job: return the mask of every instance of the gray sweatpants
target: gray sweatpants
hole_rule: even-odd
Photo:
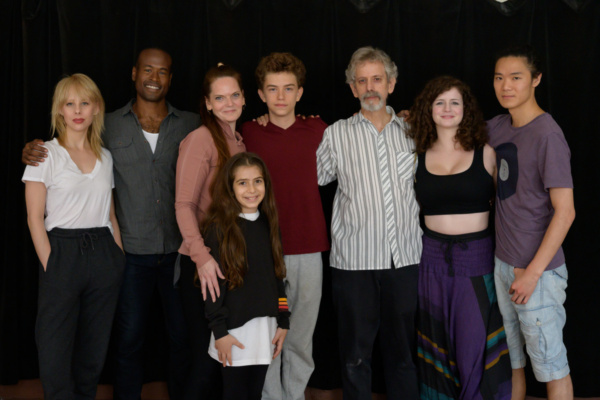
[[[314,362],[312,356],[312,341],[319,310],[322,289],[323,271],[321,253],[311,253],[298,255],[288,255],[284,256],[286,268],[285,288],[291,313],[290,324],[290,329],[285,339],[281,355],[271,362],[268,370],[262,395],[262,400],[297,400],[304,399],[304,392],[314,368]]]

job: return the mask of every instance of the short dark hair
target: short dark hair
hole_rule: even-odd
[[[158,47],[147,47],[140,50],[137,55],[134,66],[139,69],[139,59],[141,54],[145,51],[151,50],[156,51],[158,51],[163,53],[168,57],[171,62],[171,66],[170,69],[172,72],[172,57],[170,53],[162,48]]]
[[[532,78],[537,78],[542,72],[541,63],[541,59],[539,55],[535,50],[534,47],[529,44],[522,44],[518,45],[513,45],[506,48],[496,53],[495,62],[496,64],[499,59],[507,57],[521,57],[526,59],[526,63],[529,70],[531,72]]]
[[[297,80],[298,87],[303,87],[306,79],[306,68],[301,60],[289,52],[274,52],[264,57],[260,61],[256,69],[255,73],[257,84],[259,89],[263,88],[267,73],[273,73],[288,72],[294,74]]]

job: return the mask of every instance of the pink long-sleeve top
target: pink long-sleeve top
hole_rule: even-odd
[[[218,154],[210,132],[204,125],[191,132],[181,143],[180,146],[176,172],[176,191],[175,206],[177,222],[183,238],[183,242],[178,253],[190,256],[197,266],[202,266],[211,259],[210,250],[205,244],[200,232],[200,226],[205,217],[212,200],[210,192],[210,186],[217,172]],[[221,123],[231,155],[246,151],[245,146],[239,133],[232,131],[228,124]]]

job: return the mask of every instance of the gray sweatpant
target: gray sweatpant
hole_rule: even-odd
[[[298,255],[288,255],[284,256],[286,268],[285,288],[291,313],[290,322],[290,329],[285,339],[281,355],[271,362],[268,370],[262,395],[262,400],[297,400],[304,399],[304,392],[314,368],[314,362],[312,356],[312,341],[319,310],[322,290],[323,270],[321,253],[311,253]]]

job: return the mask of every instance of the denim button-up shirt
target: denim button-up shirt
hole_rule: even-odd
[[[200,118],[197,114],[178,110],[168,104],[168,114],[160,125],[158,142],[154,153],[143,135],[141,124],[132,109],[133,99],[124,107],[106,115],[105,130],[103,136],[104,146],[110,150],[114,163],[115,207],[125,251],[135,254],[163,254],[176,252],[182,241],[175,216],[175,173],[180,143],[188,134],[200,125]]]

